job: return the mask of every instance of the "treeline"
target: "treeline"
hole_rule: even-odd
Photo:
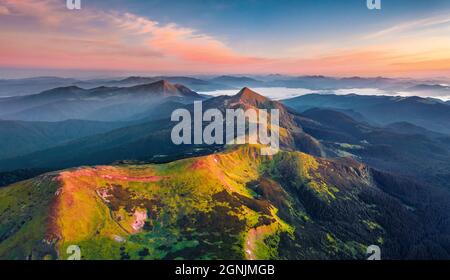
[[[21,181],[29,179],[50,171],[49,169],[19,169],[21,170],[16,170],[9,172],[0,172],[0,187],[2,187]]]

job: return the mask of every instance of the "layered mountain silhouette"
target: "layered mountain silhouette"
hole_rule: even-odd
[[[44,77],[4,80],[0,79],[0,96],[20,96],[33,94],[59,87],[77,86],[83,88],[90,89],[102,86],[111,87],[129,87],[133,86],[153,83],[161,80],[165,80],[174,84],[182,84],[197,92],[204,92],[220,90],[239,89],[246,86],[251,87],[276,87],[299,88],[309,89],[313,91],[318,90],[356,89],[359,88],[375,88],[385,90],[388,92],[403,92],[407,91],[430,96],[448,96],[448,81],[434,80],[429,80],[397,79],[381,77],[348,77],[340,78],[317,75],[313,76],[289,76],[277,74],[270,75],[248,76],[241,75],[235,76],[228,75],[215,77],[201,76],[203,77],[180,76],[133,76],[122,78],[113,78],[82,80],[53,77]]]
[[[21,97],[3,98],[0,101],[0,118],[6,120],[43,121],[61,121],[71,119],[76,119],[110,121],[123,120],[125,119],[132,120],[134,117],[169,100],[184,103],[203,98],[183,85],[173,84],[162,80],[153,83],[140,85],[129,87],[101,87],[90,89],[85,89],[74,86],[53,89],[34,95],[30,95]]]
[[[221,90],[228,89],[232,89],[233,87],[226,85],[207,80],[200,79],[191,77],[177,76],[167,76],[149,77],[145,77],[133,76],[124,79],[113,81],[109,81],[106,85],[125,86],[133,86],[152,83],[157,81],[164,80],[176,84],[181,84],[186,86],[195,91],[203,92],[208,91]]]
[[[350,111],[354,114],[359,114],[366,120],[375,125],[386,125],[397,122],[406,122],[432,130],[436,132],[450,133],[450,107],[441,101],[429,98],[414,97],[382,96],[365,96],[353,94],[349,95],[315,94],[309,94],[282,101],[284,104],[300,112],[313,108],[326,108],[343,111]]]
[[[233,87],[255,87],[267,85],[263,81],[255,79],[250,77],[240,76],[220,76],[209,80],[211,81],[218,84],[222,84],[227,85]]]

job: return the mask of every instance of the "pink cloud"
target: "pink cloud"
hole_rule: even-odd
[[[5,6],[0,6],[0,15],[10,15],[11,13],[7,7]]]
[[[0,0],[0,3],[12,10],[16,18],[23,18],[23,26],[19,24],[15,26],[14,34],[3,31],[2,37],[8,38],[9,43],[0,47],[3,65],[8,61],[13,64],[11,60],[12,54],[17,65],[26,66],[28,60],[30,66],[36,66],[41,63],[43,67],[60,67],[67,68],[83,66],[87,68],[106,68],[117,67],[126,68],[139,67],[139,70],[159,70],[154,68],[161,65],[164,61],[174,69],[180,65],[194,63],[205,66],[215,64],[231,64],[257,62],[262,60],[236,54],[233,50],[214,38],[197,32],[193,29],[181,27],[175,24],[162,25],[155,21],[129,13],[109,12],[95,10],[67,11],[60,1],[51,0],[43,1],[24,1]],[[30,32],[30,28],[39,30],[40,33]]]

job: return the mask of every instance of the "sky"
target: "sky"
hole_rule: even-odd
[[[295,75],[365,76],[418,77],[450,77],[450,0],[381,0],[381,10],[368,10],[365,0],[284,0],[145,0],[81,0],[81,10],[70,10],[66,8],[66,0],[0,0],[0,77],[25,75],[32,76],[48,75],[75,76],[83,73],[87,75],[156,74],[267,74],[274,73]]]

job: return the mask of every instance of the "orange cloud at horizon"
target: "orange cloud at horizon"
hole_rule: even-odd
[[[383,42],[370,42],[366,44],[345,49],[335,49],[310,57],[298,56],[282,57],[283,50],[280,50],[280,56],[254,57],[238,53],[225,43],[215,38],[175,24],[162,25],[150,19],[129,13],[93,10],[69,11],[57,0],[34,1],[28,0],[17,1],[7,0],[0,0],[0,21],[9,23],[0,29],[1,42],[0,47],[0,67],[28,68],[137,71],[142,72],[231,73],[261,73],[306,74],[376,76],[382,75],[397,76],[450,76],[450,40],[436,39],[437,45],[431,42],[412,45],[408,40]],[[421,23],[428,24],[435,22],[442,23],[450,22],[444,20],[427,21],[406,25],[378,32],[375,37],[382,37]],[[361,42],[373,40],[373,38],[361,38]]]

